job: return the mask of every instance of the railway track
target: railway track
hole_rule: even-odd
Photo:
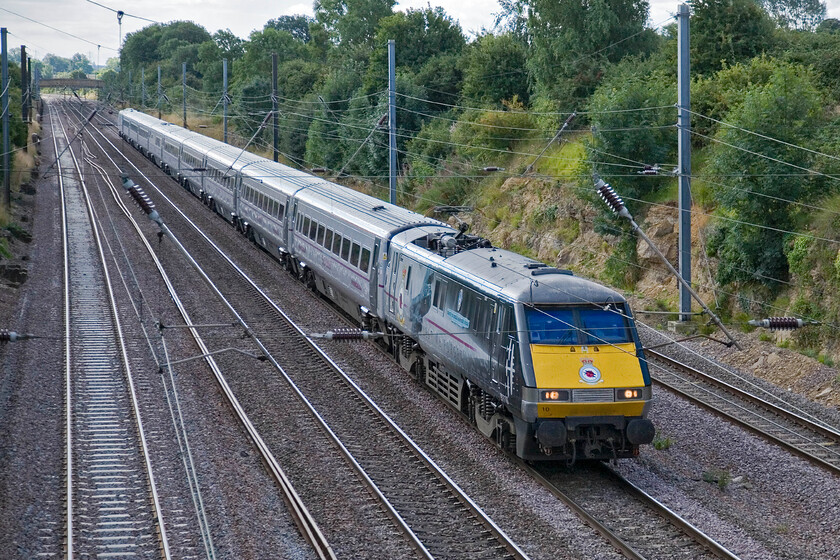
[[[523,466],[556,496],[568,505],[616,547],[625,557],[639,560],[647,558],[691,559],[708,558],[737,559],[737,556],[663,504],[605,465],[600,464],[578,465],[573,471],[555,465]]]
[[[166,530],[151,465],[134,382],[107,263],[86,190],[80,165],[71,146],[56,161],[61,196],[64,245],[66,416],[66,509],[65,552],[67,558],[96,556],[110,557],[170,558]],[[53,109],[53,139],[57,155],[68,146],[69,139]]]
[[[767,392],[762,397],[738,387],[743,382],[742,378],[722,368],[714,375],[699,370],[653,350],[646,350],[647,359],[658,365],[652,375],[655,382],[679,394],[685,398],[771,441],[821,467],[840,475],[840,432],[802,411],[796,410],[793,405]]]
[[[317,524],[284,474],[277,461],[265,445],[249,418],[230,391],[218,366],[212,358],[213,352],[195,328],[189,328],[190,333],[197,346],[206,356],[207,363],[219,381],[219,385],[229,402],[234,413],[250,438],[268,471],[274,477],[288,505],[290,514],[303,536],[309,542],[316,557],[323,560],[334,560],[336,557]],[[193,325],[187,310],[164,269],[153,248],[144,237],[141,229],[126,206],[119,200],[122,194],[117,186],[109,182],[110,193],[132,223],[157,271],[166,286],[169,295],[180,313],[185,325]],[[207,558],[216,558],[204,509],[198,503],[201,499],[199,494],[197,477],[193,471],[190,475],[190,484],[193,498],[197,505],[200,528],[195,532],[200,533],[205,543],[204,553]],[[186,440],[186,430],[182,430],[179,436],[180,453],[188,454]],[[171,367],[165,367],[161,364],[161,374],[165,368],[171,373]],[[193,459],[185,457],[185,462]],[[166,551],[167,559],[170,554]]]
[[[381,507],[389,513],[397,529],[404,531],[418,553],[426,558],[527,558],[504,533],[381,409],[281,310],[270,299],[234,262],[172,204],[171,213],[167,210],[170,222],[187,244],[212,248],[194,252],[197,266],[214,278],[215,291],[264,354],[287,380],[291,388],[358,473],[358,477],[380,501]],[[158,203],[171,201],[159,190],[153,196]],[[153,184],[135,167],[137,174]]]
[[[526,466],[532,473],[598,531],[628,558],[684,557],[735,558],[737,557],[675,513],[609,469],[593,471],[598,474],[591,478],[601,484],[582,484],[580,475],[571,482],[561,471],[547,475]],[[289,340],[295,333],[277,326],[276,320],[270,319],[264,323],[260,321],[249,324],[249,328],[272,333],[270,339]],[[263,295],[256,292],[251,300],[264,302],[263,308],[253,313],[252,317],[270,317],[272,303]],[[311,383],[313,387],[305,392],[311,395],[324,394],[319,381],[313,380],[322,376],[316,365],[310,379],[301,383]],[[615,505],[619,499],[633,514],[615,519]],[[351,450],[363,456],[372,439],[380,439],[375,436],[366,439]],[[329,393],[322,406],[329,411],[333,394]],[[301,361],[316,364],[317,356],[307,356]],[[610,508],[605,509],[603,500],[607,500],[607,494],[612,494]],[[224,292],[229,293],[239,290],[231,284]],[[474,551],[459,550],[460,555],[468,554],[473,558]],[[402,481],[397,475],[393,483],[398,488]],[[394,445],[388,442],[384,454]],[[283,367],[292,368],[293,364],[287,363]],[[373,456],[372,461],[378,462],[382,460]],[[567,489],[576,487],[580,489],[572,492]],[[645,528],[642,532],[637,531],[641,525]],[[361,424],[370,425],[365,419]],[[445,543],[450,548],[453,543]],[[426,508],[436,506],[429,504]]]

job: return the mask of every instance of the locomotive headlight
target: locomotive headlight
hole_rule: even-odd
[[[616,400],[634,400],[643,398],[643,390],[639,388],[628,388],[624,389],[616,389]]]
[[[569,390],[542,390],[540,393],[540,401],[556,401],[558,402],[569,401]]]

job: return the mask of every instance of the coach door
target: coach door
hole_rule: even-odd
[[[369,309],[375,312],[378,311],[377,303],[379,288],[378,282],[379,280],[379,258],[380,240],[376,239],[374,243],[369,269],[369,293],[370,291]]]
[[[517,334],[514,325],[513,307],[502,304],[496,304],[495,320],[492,335],[492,356],[491,360],[492,382],[501,394],[511,397],[518,354]]]
[[[391,249],[389,257],[389,278],[386,297],[388,297],[388,310],[392,315],[396,315],[397,305],[398,280],[400,266],[401,255],[397,253],[395,249]],[[392,243],[391,247],[394,247]]]

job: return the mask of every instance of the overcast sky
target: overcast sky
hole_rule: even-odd
[[[96,4],[86,0],[3,0],[0,4],[0,26],[7,28],[10,34],[8,38],[9,49],[25,44],[31,56],[39,59],[49,52],[68,58],[78,52],[88,55],[92,62],[104,64],[107,59],[116,55],[120,33],[115,10],[127,12],[122,21],[122,37],[151,23],[131,16],[137,16],[161,22],[176,20],[190,20],[206,28],[210,33],[228,28],[239,37],[247,38],[251,31],[261,28],[270,19],[284,15],[303,14],[313,16],[312,2],[297,0],[139,0],[132,2],[113,0],[96,0]],[[468,35],[474,35],[482,29],[492,27],[495,13],[499,11],[497,0],[404,0],[398,2],[396,9],[422,8],[429,4],[443,7],[447,14],[459,21],[462,28]],[[652,25],[666,24],[676,11],[679,2],[671,0],[650,0]],[[828,0],[828,17],[840,18],[840,0]],[[39,23],[76,36],[77,38],[43,26]]]

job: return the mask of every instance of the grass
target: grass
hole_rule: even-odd
[[[657,432],[652,442],[652,444],[656,450],[666,450],[670,448],[675,442],[675,440],[669,437],[662,436],[661,434]]]
[[[725,490],[731,481],[732,479],[731,473],[727,470],[715,469],[705,471],[702,475],[702,479],[704,482],[717,484],[720,490]]]
[[[543,175],[547,175],[562,181],[574,181],[580,173],[587,156],[582,142],[589,133],[569,135],[570,141],[552,145],[540,159],[537,163],[535,171]],[[540,152],[543,148],[539,148],[536,153]]]

